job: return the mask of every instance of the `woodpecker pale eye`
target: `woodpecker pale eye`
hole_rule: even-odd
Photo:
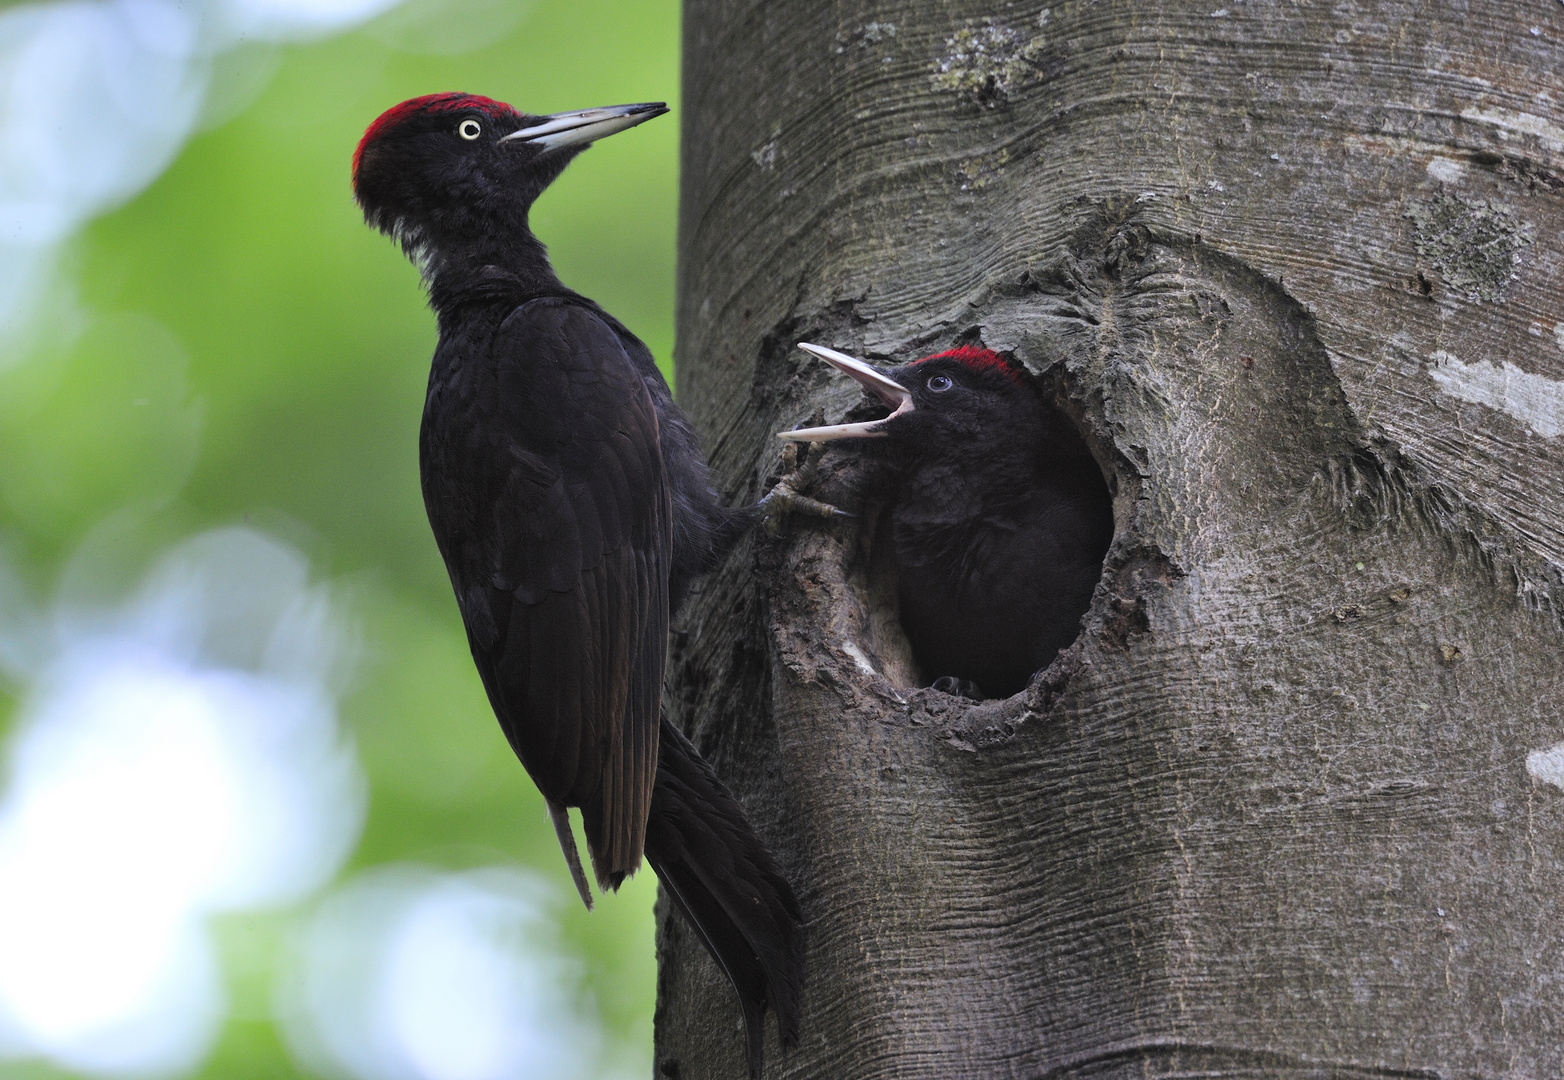
[[[472,141],[479,138],[481,134],[481,125],[477,120],[469,118],[461,121],[457,127],[457,133],[465,140]]]
[[[942,393],[951,389],[954,385],[953,380],[946,376],[938,375],[930,378],[927,383],[927,387],[932,391],[938,393]]]

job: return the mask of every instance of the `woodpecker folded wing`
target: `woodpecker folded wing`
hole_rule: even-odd
[[[494,544],[468,572],[483,579],[484,612],[462,603],[480,672],[502,726],[521,760],[551,803],[579,808],[600,887],[613,888],[639,865],[656,769],[662,671],[666,649],[670,508],[653,403],[616,332],[589,309],[551,297],[522,304],[504,322],[493,340],[494,400],[506,402],[511,422],[500,457],[512,463],[479,505],[494,508]],[[490,645],[471,630],[491,618],[498,631]]]

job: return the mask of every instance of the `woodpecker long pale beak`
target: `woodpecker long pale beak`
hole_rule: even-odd
[[[882,428],[887,422],[915,409],[911,392],[868,363],[828,348],[800,342],[797,347],[824,360],[845,373],[894,410],[890,415],[880,420],[806,428],[777,433],[780,439],[798,442],[822,442],[853,438],[884,437],[888,433]]]
[[[500,138],[499,143],[528,143],[550,150],[586,144],[637,125],[669,111],[665,103],[655,102],[595,108],[554,114],[544,117],[542,123],[518,130]]]

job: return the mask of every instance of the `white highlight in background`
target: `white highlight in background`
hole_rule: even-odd
[[[49,642],[5,650],[5,656],[52,654],[39,670],[12,672],[30,685],[10,757],[9,783],[0,802],[0,1045],[0,1056],[41,1056],[71,1070],[102,1075],[168,1073],[193,1068],[206,1055],[226,1012],[215,951],[204,921],[209,914],[279,905],[302,898],[332,877],[356,841],[364,809],[364,788],[353,751],[338,731],[330,679],[337,642],[326,595],[308,583],[306,564],[293,550],[250,530],[228,529],[202,535],[172,550],[123,610],[56,615]]]
[[[66,0],[0,9],[0,345],[15,349],[51,274],[55,247],[90,218],[132,198],[165,170],[196,129],[205,104],[213,57],[241,43],[268,43],[312,37],[343,30],[395,6],[396,0]]]
[[[581,971],[554,945],[558,932],[547,912],[553,898],[537,879],[503,867],[451,875],[420,867],[394,866],[368,872],[328,897],[301,937],[296,969],[279,988],[279,1010],[290,1045],[305,1066],[320,1073],[370,1080],[517,1080],[536,1077],[564,1080],[585,1076],[602,1059],[604,1036],[580,998]]]
[[[200,120],[213,56],[241,42],[282,41],[339,31],[389,9],[398,0],[210,0],[186,4],[164,0],[71,0],[11,8],[0,14],[0,243],[31,247],[56,243],[89,217],[138,193],[167,167]]]

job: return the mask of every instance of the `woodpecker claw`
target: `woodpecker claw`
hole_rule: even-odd
[[[777,484],[757,505],[760,512],[761,525],[768,536],[774,539],[781,537],[784,522],[789,515],[798,514],[823,518],[851,519],[857,516],[835,506],[802,494],[800,490],[811,485],[818,470],[820,453],[806,452],[803,463]],[[816,446],[809,446],[808,451],[815,451]]]
[[[776,539],[782,535],[784,523],[789,516],[798,514],[829,519],[854,519],[856,515],[828,503],[800,494],[792,489],[790,479],[780,483],[757,504],[760,510],[761,525],[768,537]]]
[[[774,539],[780,537],[784,520],[790,515],[799,514],[824,518],[855,518],[856,515],[826,503],[788,491],[774,490],[761,500],[762,514],[762,525],[768,535]]]

